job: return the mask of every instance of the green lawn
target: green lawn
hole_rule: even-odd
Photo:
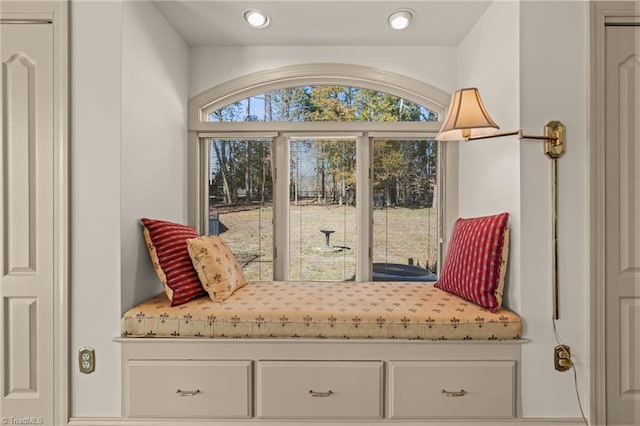
[[[352,278],[355,274],[356,243],[356,220],[355,207],[331,205],[307,205],[303,206],[290,206],[290,280],[335,280],[340,281]],[[374,262],[407,263],[411,257],[415,264],[433,266],[437,258],[437,212],[433,209],[388,208],[374,210],[374,237],[373,256]],[[248,280],[272,280],[272,207],[266,207],[220,214],[220,222],[229,229],[221,234],[243,266]],[[325,250],[325,236],[319,231],[326,228],[335,230],[330,239],[331,246],[341,246],[343,250],[334,252]]]

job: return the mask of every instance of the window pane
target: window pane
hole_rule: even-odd
[[[374,161],[373,216],[374,220],[373,243],[374,279],[389,280],[397,280],[412,279],[419,280],[436,279],[427,270],[436,273],[438,266],[438,191],[436,167],[437,163],[437,143],[433,140],[374,140]],[[420,266],[420,269],[408,265]]]
[[[253,122],[257,121],[276,122],[303,121],[384,121],[388,122],[409,121],[437,121],[438,117],[436,113],[422,106],[403,98],[369,89],[339,86],[303,86],[279,89],[246,98],[217,110],[207,112],[207,121],[242,122]]]
[[[242,266],[247,281],[273,280],[273,261],[272,200],[273,192],[271,140],[209,140],[209,235],[219,235],[227,243]]]
[[[356,145],[354,140],[290,140],[290,178],[289,237],[290,251],[289,258],[290,280],[299,281],[341,281],[355,278],[356,240],[356,212],[355,201]]]

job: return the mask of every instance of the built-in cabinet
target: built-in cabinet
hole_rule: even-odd
[[[512,418],[516,416],[516,361],[395,361],[391,360],[388,364],[389,417],[395,419],[450,417],[498,418]]]
[[[383,417],[384,363],[379,361],[257,361],[256,366],[256,417],[275,419],[305,418],[310,419],[379,419]]]
[[[128,414],[132,416],[162,418],[249,418],[252,414],[252,361],[206,360],[133,360],[126,364],[129,387],[127,406]]]
[[[131,418],[208,419],[213,422],[231,419],[249,419],[253,422],[295,420],[297,424],[319,420],[331,422],[359,420],[371,424],[408,421],[428,422],[435,419],[517,419],[520,415],[519,371],[521,342],[448,342],[394,341],[340,341],[288,339],[267,340],[125,339],[118,339],[122,346],[123,362],[123,416]]]

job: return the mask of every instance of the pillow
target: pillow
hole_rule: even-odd
[[[231,250],[223,241],[219,236],[211,235],[191,239],[187,240],[188,252],[191,258],[192,263],[202,284],[212,300],[216,302],[221,302],[231,296],[235,290],[242,287],[247,284],[246,280],[241,267],[235,258]]]
[[[509,213],[502,213],[498,215],[465,219],[461,218],[457,220],[454,226],[446,257],[441,272],[440,279],[434,286],[450,293],[455,294],[475,303],[495,313],[501,307],[508,254],[509,233],[507,226]]]
[[[207,295],[200,282],[191,262],[187,249],[186,239],[199,236],[194,228],[172,222],[142,218],[141,221],[144,227],[143,233],[152,263],[159,279],[162,283],[172,306],[178,306],[198,297]]]

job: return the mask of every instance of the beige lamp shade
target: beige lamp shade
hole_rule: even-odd
[[[490,117],[483,104],[477,88],[465,88],[456,91],[451,101],[448,112],[443,125],[435,140],[442,141],[467,140],[465,139],[481,136],[486,136],[494,133],[500,128]]]

